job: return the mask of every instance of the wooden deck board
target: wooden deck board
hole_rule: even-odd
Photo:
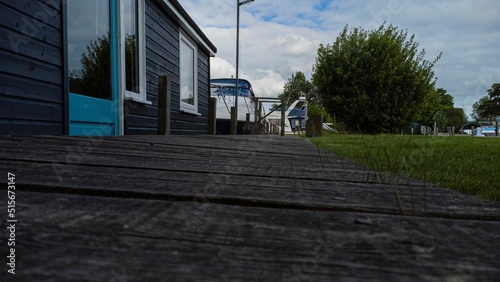
[[[15,173],[19,207],[18,216],[24,227],[17,232],[20,240],[18,270],[27,280],[48,281],[98,281],[119,281],[126,274],[131,281],[191,281],[204,280],[313,281],[386,279],[390,280],[429,281],[455,280],[462,281],[491,280],[499,276],[500,242],[498,232],[500,225],[500,203],[487,201],[413,180],[391,182],[388,173],[384,184],[368,181],[369,171],[359,165],[319,150],[306,140],[296,137],[262,136],[131,136],[86,138],[41,136],[37,137],[0,137],[0,171]],[[321,240],[330,242],[327,255],[320,257],[314,250],[322,248]],[[393,191],[398,188],[404,215],[401,215]],[[5,270],[0,276],[0,281],[4,281]]]
[[[23,162],[13,162],[6,164],[2,162],[0,168],[6,170],[15,166],[22,180],[18,185],[19,189],[42,192],[60,192],[86,194],[115,195],[133,195],[133,197],[156,199],[173,199],[186,201],[213,202],[240,205],[271,206],[282,207],[293,206],[305,209],[345,210],[385,213],[400,213],[391,185],[351,182],[261,177],[252,175],[222,174],[176,171],[151,170],[131,168],[101,167],[95,168],[79,166],[54,168],[53,164],[34,164]],[[436,216],[456,218],[496,219],[500,220],[500,210],[497,203],[488,202],[475,197],[466,196],[452,191],[431,187],[426,189],[419,187],[413,188],[413,197],[408,187],[398,186],[400,200],[404,213],[425,216]],[[114,183],[121,183],[118,185],[109,185]]]
[[[23,243],[19,256],[19,272],[31,278],[44,277],[59,281],[70,281],[83,274],[90,281],[110,281],[115,272],[144,281],[214,280],[239,279],[250,281],[291,281],[300,275],[312,281],[325,280],[334,277],[340,279],[385,279],[405,281],[432,281],[448,277],[479,280],[491,278],[498,273],[499,252],[486,251],[500,248],[497,233],[500,223],[496,221],[470,221],[374,214],[231,206],[219,204],[97,197],[70,194],[22,192],[19,196],[20,206],[19,218],[29,225],[19,231],[18,237]]]

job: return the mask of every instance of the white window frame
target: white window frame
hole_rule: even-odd
[[[128,91],[126,88],[126,73],[125,69],[126,65],[125,59],[125,34],[124,30],[125,28],[124,24],[125,18],[123,5],[120,5],[120,53],[121,61],[120,59],[121,85],[122,93],[124,93],[124,99],[150,105],[153,103],[147,100],[146,77],[146,59],[145,21],[145,1],[141,0],[138,0],[138,32],[139,48],[138,52],[139,56],[139,93]]]
[[[193,49],[194,56],[193,61],[193,72],[194,86],[193,84],[194,105],[187,103],[183,102],[181,97],[179,97],[180,103],[180,110],[187,113],[196,115],[200,115],[198,111],[198,52],[198,48],[195,42],[180,30],[179,49],[179,68],[180,70],[181,64],[181,44],[184,42],[189,47]],[[179,70],[179,76],[180,76],[183,71]],[[181,84],[179,87],[179,92],[182,87]],[[178,81],[182,81],[180,77]],[[180,91],[178,95],[180,96]]]

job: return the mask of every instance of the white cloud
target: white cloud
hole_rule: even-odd
[[[257,96],[264,97],[277,97],[277,94],[283,92],[283,86],[286,80],[280,75],[282,74],[277,73],[270,69],[256,69],[250,74],[245,74],[243,77],[249,80],[252,84],[254,90]]]
[[[330,2],[317,0],[256,0],[249,5],[241,6],[240,37],[240,76],[250,79],[258,96],[277,94],[282,92],[284,83],[297,71],[301,71],[310,77],[312,67],[315,62],[316,51],[320,43],[332,44],[347,23],[350,27],[376,28],[385,21],[407,31],[409,35],[415,34],[415,39],[427,53],[426,60],[433,60],[441,51],[444,55],[434,68],[438,80],[436,86],[445,89],[454,96],[455,106],[465,108],[466,113],[470,113],[471,106],[480,97],[484,95],[493,82],[500,82],[500,71],[498,66],[500,34],[498,28],[500,24],[500,2],[493,0],[443,0],[437,1],[423,0],[335,0]],[[235,72],[236,4],[234,0],[178,0],[218,49],[216,56],[212,61],[212,74],[226,75]]]
[[[231,64],[227,61],[223,59],[218,57],[213,57],[215,58],[211,58],[210,64],[211,64],[210,74],[212,78],[221,78],[234,76],[236,68]]]

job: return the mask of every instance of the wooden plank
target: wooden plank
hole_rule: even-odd
[[[41,4],[36,1],[29,1],[23,0],[23,2],[28,2],[27,7],[32,7],[43,13],[37,15],[38,19],[34,19],[32,14],[26,13],[22,10],[15,10],[17,9],[4,5],[7,3],[16,5],[20,4],[24,6],[20,1],[4,1],[0,3],[3,17],[2,18],[1,25],[13,30],[9,35],[9,39],[12,39],[21,44],[19,48],[25,43],[31,40],[37,40],[49,44],[58,48],[62,46],[61,22],[60,19],[61,16],[59,11],[52,10],[43,4]],[[48,25],[45,23],[38,20],[40,19],[46,19],[44,15],[48,16],[49,21],[57,25],[55,26]]]
[[[103,166],[147,168],[154,169],[160,168],[165,169],[196,171],[203,169],[207,172],[217,172],[221,170],[235,171],[239,173],[259,176],[282,177],[305,179],[328,180],[339,180],[361,182],[366,182],[362,167],[340,159],[324,159],[323,163],[318,162],[315,156],[311,159],[284,155],[283,151],[272,145],[246,144],[239,142],[226,142],[217,138],[216,148],[211,148],[204,139],[201,144],[194,141],[199,138],[191,138],[183,137],[174,141],[170,138],[166,139],[172,146],[155,142],[139,143],[131,142],[131,143],[107,139],[82,138],[78,139],[56,138],[37,139],[44,143],[30,142],[30,152],[26,153],[23,148],[17,148],[21,139],[9,145],[14,153],[17,149],[19,160],[24,155],[24,160],[49,160],[53,162],[67,162],[67,156],[76,151],[83,164],[88,158],[88,165]],[[182,149],[189,148],[190,153],[186,154]],[[193,169],[193,161],[197,161],[197,167]],[[422,183],[412,182],[412,184],[422,186]],[[61,152],[55,155],[50,152],[55,151]],[[70,146],[67,140],[71,140],[73,144]],[[146,139],[153,141],[153,136]]]
[[[26,39],[22,44],[15,44],[12,38],[12,30],[0,26],[0,49],[2,49],[12,53],[13,54],[22,55],[29,59],[33,59],[49,63],[55,65],[62,66],[62,47],[50,45],[45,42],[37,40],[30,39]],[[18,1],[13,1],[14,4]]]
[[[20,99],[16,97],[7,97],[3,96],[0,100],[4,109],[0,113],[0,119],[5,119],[30,120],[38,122],[42,122],[46,121],[53,122],[63,122],[63,109],[61,104],[51,103],[44,102],[24,99]]]
[[[42,121],[13,120],[9,119],[5,120],[0,119],[0,135],[37,135],[49,134],[58,135],[63,134],[64,130],[64,124],[61,122],[40,122]]]
[[[188,200],[198,198],[205,201],[237,205],[274,206],[280,208],[335,210],[368,211],[377,213],[400,213],[398,203],[405,214],[460,218],[474,218],[495,219],[500,216],[500,207],[497,203],[430,186],[420,182],[377,184],[366,180],[362,167],[347,163],[343,159],[336,165],[331,154],[332,165],[326,164],[322,167],[315,159],[309,159],[293,153],[291,157],[283,156],[278,148],[295,144],[304,152],[316,150],[305,139],[272,137],[266,144],[256,145],[260,151],[256,155],[254,146],[244,141],[261,142],[261,137],[222,137],[210,138],[206,136],[187,137],[183,136],[157,137],[126,136],[117,138],[77,138],[67,137],[11,138],[0,137],[0,146],[5,149],[0,154],[0,167],[15,170],[24,175],[18,184],[30,190],[96,194],[108,193],[128,195],[133,193],[134,197]],[[394,189],[398,189],[400,201],[395,200]],[[120,183],[114,186],[109,183]]]
[[[63,92],[61,85],[53,84],[28,78],[24,78],[12,75],[3,72],[0,78],[0,93],[6,96],[15,97],[33,100],[62,104],[63,97],[61,93]]]
[[[44,1],[22,0],[18,0],[16,1],[5,1],[1,4],[7,5],[20,12],[24,14],[23,21],[26,26],[25,28],[29,29],[42,28],[46,25],[51,26],[59,30],[61,26],[61,18],[60,3],[56,0]]]
[[[25,281],[71,281],[83,279],[89,281],[219,281],[235,280],[256,281],[367,281],[372,279],[395,281],[495,281],[499,276],[500,244],[497,233],[500,227],[499,221],[470,221],[342,212],[335,212],[232,206],[208,203],[179,202],[38,193],[18,191],[18,217],[20,227],[16,232],[18,242],[22,242],[16,249],[18,279]],[[3,282],[7,274],[4,270],[0,276]]]
[[[61,66],[57,66],[33,59],[28,59],[25,57],[18,55],[11,55],[13,54],[0,49],[0,60],[3,64],[0,64],[0,72],[7,73],[19,76],[23,78],[30,78],[34,80],[38,80],[55,84],[62,84],[61,78],[62,74],[62,70]]]
[[[159,26],[155,30],[160,33],[162,38],[171,38],[176,40],[166,40],[178,48],[179,44],[179,31],[175,22],[164,10],[157,1],[146,1],[146,6],[145,8],[147,17],[146,23]],[[171,52],[174,54],[177,52]]]
[[[30,191],[123,196],[150,199],[162,199],[221,203],[229,205],[241,205],[261,207],[289,208],[314,210],[351,211],[398,214],[400,210],[393,194],[392,187],[388,185],[365,184],[345,182],[337,182],[288,179],[273,179],[261,177],[242,177],[237,175],[159,171],[101,167],[94,169],[90,167],[49,164],[36,164],[16,163],[1,161],[0,169],[9,170],[23,176],[18,182],[19,187]],[[500,209],[497,203],[484,201],[477,198],[465,196],[455,192],[430,187],[425,191],[421,189],[415,189],[411,192],[407,187],[399,187],[400,203],[404,214],[412,215],[441,217],[445,218],[500,219]],[[109,185],[109,183],[119,183],[119,185]]]

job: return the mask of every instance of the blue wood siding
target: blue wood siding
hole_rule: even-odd
[[[205,134],[208,129],[209,72],[209,55],[198,48],[198,111],[202,116],[191,115],[180,111],[179,78],[179,26],[164,10],[155,0],[147,0],[145,6],[146,54],[147,98],[153,105],[145,105],[129,101],[125,101],[125,134],[156,134],[157,120],[158,90],[158,77],[164,75],[170,76],[172,82],[171,119],[171,134]]]
[[[30,135],[41,134],[60,135],[65,133],[64,90],[63,79],[64,65],[63,60],[62,5],[60,0],[18,0],[14,1],[0,0],[0,130],[0,134],[9,134]]]

